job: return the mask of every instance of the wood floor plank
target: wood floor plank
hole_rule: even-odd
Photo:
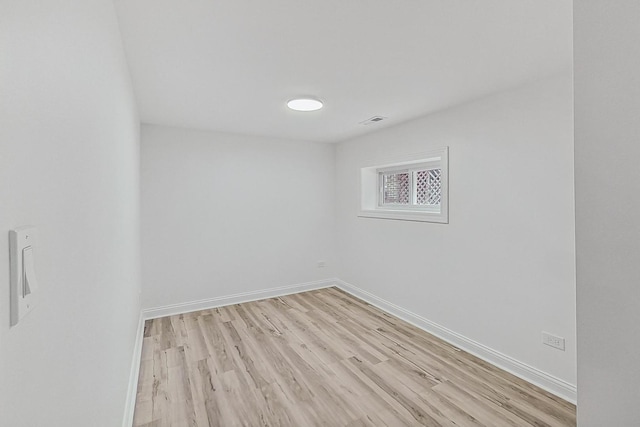
[[[145,321],[142,353],[134,419],[134,427],[281,426],[330,426],[335,427],[386,426],[455,426],[459,427],[528,426],[568,427],[576,425],[575,406],[437,338],[337,288],[328,288],[302,293]]]

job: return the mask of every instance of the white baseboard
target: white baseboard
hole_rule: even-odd
[[[190,312],[218,307],[270,298],[324,288],[336,285],[336,279],[328,279],[292,285],[284,286],[261,290],[247,292],[201,300],[163,306],[154,308],[144,309],[142,313],[145,320]]]
[[[577,390],[576,386],[479,343],[435,323],[423,317],[376,296],[353,285],[336,278],[335,282],[339,288],[379,308],[408,322],[417,327],[442,339],[447,342],[539,387],[570,402],[575,404],[577,399]]]
[[[125,409],[123,421],[123,427],[131,427],[133,424],[134,413],[136,400],[138,381],[141,360],[144,329],[144,319],[141,311],[139,318],[134,346],[132,361],[130,372],[129,385],[125,405]]]

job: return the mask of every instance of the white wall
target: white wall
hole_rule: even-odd
[[[331,278],[335,275],[334,220],[334,147],[330,145],[144,125],[142,129],[142,236],[143,306],[149,308]],[[317,268],[318,260],[326,260],[326,268]]]
[[[578,422],[581,427],[618,426],[640,426],[640,362],[640,235],[640,46],[640,3],[635,1],[582,0],[574,2],[575,78],[575,150],[576,196],[578,360],[578,381],[579,385]]]
[[[109,0],[66,0],[46,1],[25,0],[0,2],[0,425],[13,427],[42,426],[118,426],[122,421],[139,310],[139,125],[113,5]],[[16,326],[9,329],[9,273],[8,230],[28,224],[38,227],[40,242],[35,254],[41,297],[39,306]]]
[[[337,148],[337,242],[342,260],[339,278],[482,344],[572,384],[576,381],[574,225],[572,113],[572,74],[568,71],[515,90],[497,95],[339,144]],[[450,224],[443,224],[362,218],[357,217],[359,198],[359,168],[367,161],[416,153],[444,146],[450,146]],[[541,344],[541,330],[566,337],[566,352]]]

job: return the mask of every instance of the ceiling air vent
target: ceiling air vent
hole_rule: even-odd
[[[368,125],[372,124],[377,123],[386,119],[386,117],[378,116],[374,116],[364,121],[360,122],[360,124],[364,125]]]

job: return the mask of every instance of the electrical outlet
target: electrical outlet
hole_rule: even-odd
[[[565,351],[565,339],[545,332],[542,332],[542,340],[543,344],[547,345],[560,350]]]
[[[326,261],[322,260],[321,260],[317,262],[317,267],[320,268],[324,268],[326,265]]]

